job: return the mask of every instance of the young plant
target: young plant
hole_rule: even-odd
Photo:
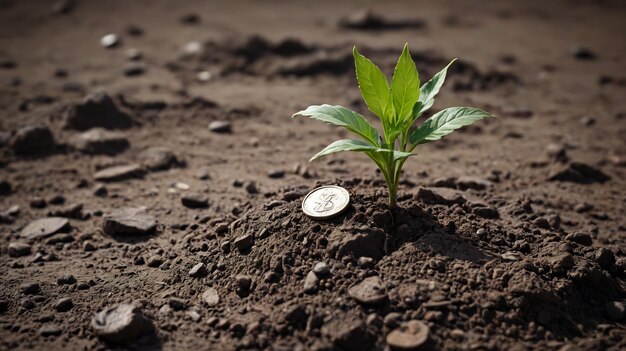
[[[462,107],[452,107],[439,111],[416,128],[412,128],[417,119],[433,105],[435,97],[444,83],[448,69],[456,59],[452,60],[445,68],[436,74],[425,84],[420,87],[419,75],[406,43],[398,60],[390,86],[386,77],[375,64],[357,51],[356,46],[353,50],[357,78],[360,90],[368,109],[378,117],[382,123],[383,132],[382,136],[363,116],[342,106],[334,105],[313,105],[302,111],[296,113],[291,117],[306,116],[331,124],[341,126],[360,137],[360,140],[348,139],[335,141],[311,158],[311,161],[327,155],[343,151],[353,151],[362,152],[372,159],[382,173],[388,188],[390,209],[395,207],[399,180],[402,168],[407,158],[414,155],[413,151],[419,145],[440,139],[456,130],[493,115],[476,108]]]

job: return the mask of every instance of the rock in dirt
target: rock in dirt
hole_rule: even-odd
[[[31,245],[24,243],[17,242],[13,242],[9,244],[8,251],[10,257],[20,257],[30,255],[32,250]]]
[[[330,235],[328,239],[329,243],[329,252],[334,253],[340,257],[350,255],[354,257],[364,256],[373,258],[377,260],[384,256],[384,250],[385,234],[381,229],[364,227],[362,228],[355,228],[348,230],[339,228],[334,230]]]
[[[349,288],[348,292],[351,297],[361,304],[372,305],[381,303],[387,300],[387,291],[383,282],[379,276],[373,276],[365,279],[359,283]]]
[[[219,295],[217,291],[213,288],[207,288],[202,295],[202,300],[210,307],[216,306],[219,302]]]
[[[372,350],[374,338],[368,331],[366,324],[357,317],[349,317],[345,319],[335,319],[326,324],[322,327],[322,333],[330,339],[334,346],[342,350],[351,351],[361,351]]]
[[[100,44],[102,47],[110,49],[110,48],[114,48],[120,45],[120,41],[119,37],[115,34],[111,33],[111,34],[104,35],[100,40]]]
[[[153,268],[157,268],[161,266],[163,264],[164,260],[160,255],[154,255],[150,257],[149,258],[147,262],[147,266]]]
[[[25,283],[19,286],[21,292],[26,295],[31,295],[38,294],[41,290],[39,283],[33,282],[29,282],[31,283]]]
[[[156,221],[154,217],[141,208],[124,208],[114,210],[104,216],[102,226],[104,233],[114,236],[117,235],[143,235],[152,234],[156,228]]]
[[[611,178],[600,170],[586,164],[578,162],[572,162],[564,168],[553,172],[548,178],[549,181],[553,181],[570,182],[582,184],[603,183],[610,180]]]
[[[457,188],[464,191],[469,189],[480,190],[484,190],[491,187],[492,183],[488,180],[477,177],[469,176],[463,176],[458,178],[455,182]]]
[[[192,267],[188,273],[189,276],[198,278],[201,277],[206,276],[207,272],[207,267],[201,262]]]
[[[74,305],[72,300],[68,297],[64,297],[54,302],[54,307],[57,312],[66,312],[70,310]]]
[[[321,277],[325,277],[329,275],[330,275],[330,267],[324,262],[317,262],[314,266],[312,270],[317,276]]]
[[[231,123],[228,121],[214,121],[209,124],[209,130],[216,133],[230,133],[232,132]]]
[[[130,304],[125,303],[108,307],[95,315],[91,321],[91,325],[96,335],[101,338],[109,342],[121,344],[132,341],[150,329],[150,321],[144,317],[140,307]]]
[[[466,200],[463,196],[461,192],[453,189],[445,188],[425,188],[423,187],[418,189],[417,193],[415,195],[415,199],[423,202],[427,204],[438,204],[445,205],[462,204],[466,202]]]
[[[28,239],[35,239],[47,237],[64,230],[69,229],[69,222],[66,218],[58,217],[52,217],[48,218],[44,218],[36,220],[27,225],[21,232],[20,237]]]
[[[82,133],[76,137],[73,143],[76,149],[87,154],[101,154],[113,156],[126,150],[130,145],[127,139],[121,133],[112,132],[102,128],[94,128]]]
[[[250,249],[254,243],[254,237],[250,234],[245,234],[240,236],[235,239],[234,244],[240,252],[244,252]]]
[[[423,322],[415,320],[411,320],[400,327],[392,331],[387,335],[386,340],[387,344],[391,347],[392,350],[417,350],[428,340],[430,332],[430,328]]]
[[[93,128],[100,127],[107,129],[125,129],[130,128],[133,124],[131,117],[125,112],[119,109],[113,100],[104,92],[99,92],[86,97],[84,101],[72,107],[67,114],[65,122],[65,128],[83,131]]]
[[[304,283],[304,292],[308,294],[312,294],[316,292],[317,292],[318,287],[319,283],[319,279],[317,275],[312,271],[310,271],[305,278]]]
[[[57,280],[57,284],[60,285],[71,285],[76,283],[77,282],[76,278],[72,275],[66,275],[68,274],[58,277]]]
[[[164,147],[152,147],[143,151],[138,155],[138,159],[141,164],[151,171],[160,171],[167,170],[171,168],[183,166],[185,164],[178,159],[176,155],[170,150]]]
[[[39,330],[39,334],[44,337],[53,336],[58,336],[62,334],[62,330],[59,326],[55,325],[44,325],[46,326],[42,326]]]
[[[103,169],[99,171],[94,174],[94,179],[98,181],[106,182],[110,182],[121,181],[136,178],[136,179],[143,178],[146,172],[140,165],[134,164],[130,164],[128,165],[123,165],[110,167]]]
[[[11,141],[11,147],[16,154],[25,155],[30,155],[45,154],[49,153],[55,149],[56,144],[52,133],[47,126],[26,126],[17,130]]]
[[[194,209],[207,208],[209,205],[207,197],[202,194],[194,193],[196,194],[183,194],[181,197],[181,201],[182,205],[188,208]]]
[[[237,286],[238,291],[242,292],[246,292],[250,290],[252,285],[252,278],[248,275],[236,275],[235,279]]]
[[[586,246],[591,246],[593,242],[591,235],[587,233],[581,232],[576,232],[566,236],[565,239],[569,241],[575,242],[581,245]]]

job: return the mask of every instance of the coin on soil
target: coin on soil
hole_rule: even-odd
[[[347,208],[350,201],[350,196],[347,190],[341,187],[331,185],[329,186],[324,186],[314,189],[306,195],[302,203],[302,211],[308,216],[314,219],[329,219],[342,213]]]

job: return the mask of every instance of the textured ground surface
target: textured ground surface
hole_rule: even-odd
[[[387,348],[386,335],[419,320],[429,327],[429,337],[421,349],[600,350],[625,348],[626,188],[626,90],[625,5],[618,1],[498,2],[486,7],[482,1],[451,1],[418,7],[412,2],[370,3],[373,12],[385,18],[376,28],[340,28],[340,19],[362,10],[365,3],[318,1],[310,5],[273,1],[210,3],[199,1],[78,1],[66,8],[40,1],[0,1],[0,349],[183,349],[359,350]],[[384,181],[364,156],[341,154],[307,165],[308,157],[346,133],[310,120],[288,118],[310,104],[340,104],[368,115],[354,80],[351,47],[355,45],[390,75],[403,43],[408,41],[424,82],[456,56],[460,58],[433,107],[476,106],[500,116],[418,149],[418,156],[406,163],[399,204],[392,216],[385,208]],[[329,222],[314,222],[300,213],[300,201],[306,192],[321,184],[342,184],[354,197],[348,212]],[[148,322],[128,326],[120,333],[128,339],[114,344],[97,337],[91,319],[106,307],[125,302],[136,304]],[[137,234],[110,235],[124,229],[115,222],[121,211],[132,219]],[[44,232],[23,229],[33,221],[48,217],[68,218],[44,223]],[[120,40],[116,48],[104,49],[100,37],[115,32]],[[325,263],[330,272],[310,273],[317,262]],[[107,168],[126,165],[121,175],[112,176]],[[212,131],[208,124],[222,120],[228,127]],[[358,300],[361,295],[375,295],[374,304]],[[106,128],[81,135],[93,125]]]

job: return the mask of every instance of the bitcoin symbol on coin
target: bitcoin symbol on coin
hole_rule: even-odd
[[[325,212],[329,211],[333,209],[334,205],[333,201],[336,196],[332,191],[325,191],[321,193],[319,197],[320,201],[315,202],[316,206],[314,207],[314,211],[319,213],[321,212]]]

